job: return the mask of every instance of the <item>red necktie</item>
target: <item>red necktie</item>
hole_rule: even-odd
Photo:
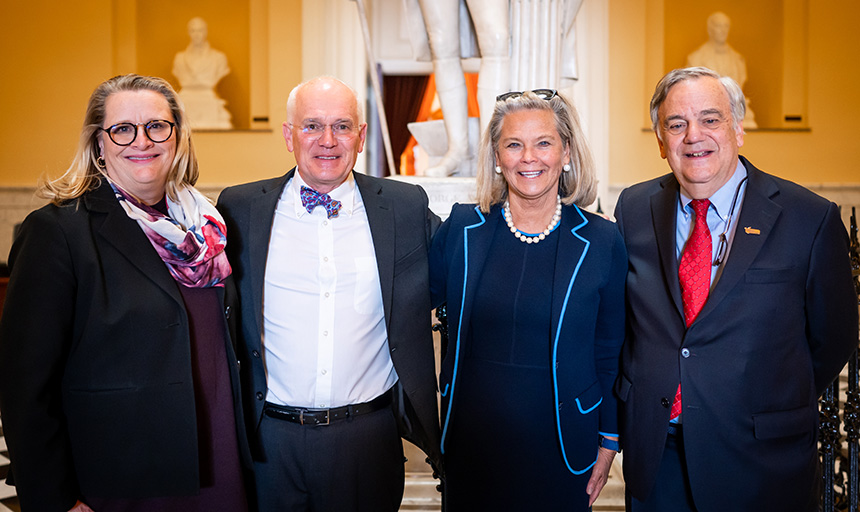
[[[712,241],[710,231],[707,224],[707,214],[710,203],[709,199],[697,199],[690,202],[695,214],[695,225],[692,233],[685,245],[681,258],[679,269],[679,278],[682,294],[685,321],[688,328],[692,324],[707,300],[710,286],[712,250]],[[681,413],[681,390],[679,385],[670,413],[670,419],[676,419]]]

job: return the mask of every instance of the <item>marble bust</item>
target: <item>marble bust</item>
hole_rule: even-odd
[[[709,40],[687,56],[687,67],[700,66],[711,69],[721,75],[730,77],[735,80],[742,89],[747,81],[747,70],[745,58],[728,44],[728,36],[731,25],[731,20],[727,15],[721,12],[714,12],[707,19],[707,29]],[[746,98],[747,108],[743,124],[745,128],[757,128],[754,116],[749,104],[749,98]]]
[[[192,128],[203,129],[232,129],[231,116],[225,107],[226,101],[220,98],[215,91],[215,87],[220,80],[230,72],[226,55],[210,46],[208,40],[208,30],[206,22],[202,18],[196,17],[188,21],[188,31],[190,42],[186,49],[177,53],[174,59],[172,72],[179,81],[181,87],[179,94],[185,105]]]

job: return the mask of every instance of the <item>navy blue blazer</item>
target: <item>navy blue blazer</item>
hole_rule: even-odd
[[[615,212],[629,255],[630,267],[627,280],[628,328],[617,391],[622,402],[622,432],[625,485],[634,498],[645,499],[654,487],[666,440],[670,406],[680,381],[683,394],[684,451],[690,484],[698,511],[755,510],[817,510],[817,398],[838,373],[858,343],[858,313],[848,257],[848,239],[836,205],[795,184],[760,171],[741,156],[749,177],[730,254],[706,304],[688,330],[685,326],[677,268],[675,231],[679,184],[672,173],[631,187],[621,193]]]
[[[627,257],[619,232],[613,223],[572,205],[563,208],[553,287],[551,338],[546,340],[551,346],[556,424],[561,451],[560,456],[570,473],[581,474],[589,470],[596,462],[599,434],[617,435],[617,403],[612,390],[618,371],[619,356],[624,335],[624,291]],[[456,204],[434,238],[430,256],[431,294],[435,306],[447,303],[450,341],[441,367],[440,386],[443,399],[442,416],[442,448],[443,452],[457,384],[459,355],[470,342],[466,335],[477,282],[498,223],[504,223],[500,205],[493,206],[488,214],[484,214],[474,205]]]

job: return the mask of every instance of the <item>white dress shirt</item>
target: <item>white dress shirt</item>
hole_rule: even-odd
[[[339,215],[329,220],[324,207],[316,207],[311,214],[302,206],[299,190],[305,184],[297,171],[284,189],[275,211],[266,266],[263,301],[263,339],[268,388],[267,401],[281,405],[314,408],[329,408],[369,401],[391,388],[398,378],[389,354],[381,291],[375,254],[365,208],[351,172],[346,181],[330,193],[331,197],[343,203]]]

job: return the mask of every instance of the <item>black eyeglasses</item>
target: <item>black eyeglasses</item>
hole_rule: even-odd
[[[719,236],[719,240],[715,257],[712,263],[713,266],[720,266],[725,262],[725,258],[728,247],[727,234],[731,226],[733,216],[734,216],[736,204],[741,188],[746,181],[748,177],[744,177],[737,186],[733,198],[726,222],[724,230]]]
[[[137,127],[142,126],[145,134],[148,139],[155,143],[160,143],[169,139],[173,132],[175,124],[166,120],[153,120],[146,123],[119,123],[106,128],[100,129],[106,132],[113,143],[119,146],[127,146],[132,144],[136,138],[138,132]]]
[[[531,91],[512,91],[497,96],[495,101],[503,101],[520,97],[526,92],[531,92],[540,98],[548,101],[556,97],[558,94],[555,89],[536,89]]]

